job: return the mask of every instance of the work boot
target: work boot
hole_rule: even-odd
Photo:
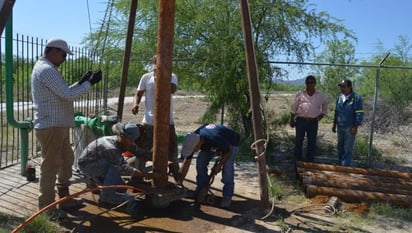
[[[220,203],[220,207],[223,208],[229,208],[231,205],[231,199],[225,198],[223,198]]]
[[[168,166],[169,170],[169,173],[172,174],[175,181],[178,185],[182,185],[182,183],[180,182],[182,175],[179,171],[179,164],[176,162],[169,162]]]
[[[91,177],[87,175],[84,176],[85,180],[85,183],[87,188],[92,189],[96,188],[97,186],[97,184],[95,180]],[[96,190],[96,191],[91,192],[94,194],[100,194],[100,190]]]
[[[208,187],[205,187],[203,188],[198,192],[196,196],[196,200],[195,200],[196,202],[201,204],[204,203],[205,203],[208,192]]]
[[[59,204],[59,207],[64,210],[69,209],[82,207],[82,199],[80,198],[73,197]],[[68,187],[64,187],[66,188],[58,188],[58,196],[61,198],[68,196],[69,196],[69,191]]]

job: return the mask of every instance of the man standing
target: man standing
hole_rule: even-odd
[[[44,56],[39,59],[33,67],[31,79],[31,85],[32,97],[35,111],[34,118],[34,128],[36,137],[41,146],[42,160],[40,171],[40,193],[37,206],[41,209],[55,201],[55,192],[54,187],[56,184],[58,191],[59,198],[69,195],[70,178],[72,177],[72,168],[74,157],[70,142],[70,128],[75,126],[74,121],[74,114],[73,101],[91,90],[91,86],[101,80],[102,75],[100,70],[94,73],[90,71],[84,74],[80,81],[70,86],[67,85],[58,68],[66,59],[67,54],[71,55],[73,54],[64,40],[56,38],[48,39],[44,52]],[[64,202],[59,206],[62,208],[68,208],[80,204],[71,198],[71,201]],[[55,208],[48,213],[54,214],[56,210]]]
[[[155,95],[156,73],[156,67],[157,59],[155,54],[151,60],[153,72],[145,73],[141,78],[134,98],[134,104],[132,108],[132,113],[137,116],[139,109],[139,105],[144,94],[145,97],[145,105],[144,116],[142,121],[142,125],[144,129],[144,134],[139,145],[145,149],[151,150],[153,146],[154,113],[155,107]],[[177,137],[175,129],[173,113],[173,99],[171,95],[170,100],[170,121],[169,134],[168,157],[168,161],[171,162],[169,166],[169,170],[173,175],[175,180],[178,180],[179,172],[179,165],[177,159]],[[171,82],[171,94],[172,94],[176,93],[178,80],[176,75],[172,73]]]
[[[197,172],[196,181],[197,186],[195,192],[195,197],[198,202],[202,202],[206,196],[209,183],[208,166],[209,163],[215,156],[220,155],[219,163],[213,169],[213,175],[215,175],[222,171],[223,194],[223,198],[220,204],[221,207],[226,208],[230,207],[232,198],[234,191],[234,162],[239,149],[240,137],[235,131],[223,125],[205,124],[198,128],[192,133],[186,135],[183,141],[182,149],[181,153],[184,158],[180,172],[182,175],[180,183],[182,183],[188,171],[194,153],[195,153],[200,149],[197,159],[196,168]]]
[[[299,161],[303,160],[303,142],[306,133],[307,136],[307,146],[306,161],[313,162],[314,160],[316,148],[318,127],[318,123],[328,112],[328,101],[324,94],[316,90],[316,77],[310,75],[305,78],[306,89],[298,92],[295,97],[294,102],[291,107],[291,111],[290,126],[295,129],[296,134],[295,139],[294,155],[296,160]]]
[[[332,131],[335,132],[337,131],[338,141],[337,147],[338,149],[339,165],[346,166],[351,166],[353,152],[355,141],[355,137],[358,131],[358,127],[362,124],[364,112],[363,107],[362,101],[361,97],[357,94],[353,92],[352,81],[345,79],[338,85],[341,89],[341,95],[337,98],[336,104],[333,124]]]

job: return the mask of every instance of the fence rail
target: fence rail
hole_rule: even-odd
[[[9,91],[13,92],[12,114],[17,121],[31,121],[34,117],[31,93],[31,74],[32,68],[37,60],[42,56],[47,41],[43,39],[16,34],[13,40],[13,78],[13,90],[7,90],[6,89],[5,61],[6,57],[3,51],[5,50],[5,38],[0,36],[0,127],[0,169],[22,162],[21,159],[21,133],[19,128],[12,127],[7,121],[6,94]],[[109,79],[104,77],[99,84],[94,86],[94,90],[74,101],[75,112],[79,112],[86,117],[97,116],[104,113],[105,114],[116,115],[118,101],[117,97],[118,86],[110,86]],[[199,125],[201,117],[208,107],[208,103],[203,96],[174,96],[175,107],[175,121],[177,133],[180,135],[193,130]],[[91,69],[97,65],[96,59],[91,51],[83,48],[71,47],[74,55],[68,56],[66,61],[59,68],[67,83],[70,85],[78,80],[85,71]],[[141,122],[144,109],[144,103],[140,109],[140,113],[136,116],[131,114],[130,105],[133,98],[130,96],[125,98],[123,121],[131,121],[137,123]],[[40,156],[40,147],[36,139],[32,130],[29,130],[28,155],[29,158]],[[72,142],[76,143],[79,140],[73,137],[79,134],[73,131]],[[105,70],[104,76],[110,74],[109,70]],[[75,149],[77,145],[72,144]]]
[[[6,39],[3,37],[0,38],[0,103],[0,138],[0,169],[20,162],[21,148],[20,129],[10,126],[7,120],[7,114],[6,101],[12,101],[12,115],[16,121],[31,121],[34,117],[31,93],[31,74],[32,68],[35,63],[42,55],[47,41],[43,39],[16,34],[12,43],[13,55],[12,68],[12,77],[6,77],[5,71],[6,67],[6,56],[4,52],[6,49]],[[74,55],[67,57],[67,61],[59,67],[63,76],[68,84],[76,82],[83,72],[93,67],[94,59],[88,49],[73,47]],[[90,93],[80,98],[75,104],[75,111],[82,112],[88,114],[104,107],[99,100],[98,105],[86,104],[90,98],[102,95],[105,90],[101,88],[96,88]],[[29,136],[29,157],[37,157],[40,149],[32,131],[30,129]],[[6,83],[8,79],[12,79],[12,90],[6,90]],[[6,96],[8,92],[13,92],[12,100],[8,100]]]

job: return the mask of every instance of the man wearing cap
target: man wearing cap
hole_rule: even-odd
[[[67,54],[74,55],[64,40],[57,38],[53,38],[48,40],[44,50],[44,56],[40,57],[33,67],[31,78],[31,85],[32,97],[34,108],[34,128],[36,137],[41,146],[42,160],[39,183],[40,191],[38,207],[40,209],[55,201],[55,192],[54,187],[57,186],[59,196],[62,197],[69,195],[70,178],[72,177],[72,168],[74,157],[70,142],[70,128],[75,126],[74,121],[74,116],[73,101],[91,90],[91,86],[101,80],[102,76],[101,71],[92,72],[88,70],[79,81],[70,86],[67,85],[58,68],[66,59]],[[60,208],[68,208],[80,204],[73,199],[60,204]]]
[[[337,132],[338,140],[337,146],[338,150],[339,165],[346,166],[351,166],[352,162],[352,158],[356,135],[358,131],[358,127],[362,124],[364,112],[363,108],[362,99],[359,95],[353,92],[352,81],[347,79],[338,84],[341,90],[341,95],[337,99],[336,104],[333,124],[332,129],[333,132]]]
[[[316,78],[310,74],[305,80],[306,88],[296,93],[294,102],[291,107],[290,127],[295,128],[295,141],[294,156],[297,161],[303,160],[303,142],[306,134],[307,136],[307,145],[306,160],[310,162],[314,162],[317,141],[318,123],[328,112],[328,101],[325,95],[317,90],[316,89]]]
[[[196,182],[197,186],[195,192],[195,197],[198,202],[203,202],[205,197],[201,194],[207,194],[207,192],[202,192],[205,188],[207,189],[209,184],[208,165],[211,160],[217,155],[221,156],[218,164],[214,167],[212,171],[214,175],[222,171],[223,197],[220,206],[224,208],[230,207],[232,198],[234,191],[234,162],[239,149],[240,139],[240,135],[226,125],[206,124],[200,127],[193,132],[186,135],[183,141],[181,153],[184,160],[180,169],[180,173],[182,174],[181,181],[182,182],[188,171],[194,153],[200,150],[196,163],[196,172],[197,170]]]
[[[80,170],[87,176],[94,180],[96,184],[105,186],[114,185],[124,185],[125,183],[121,176],[144,177],[152,178],[152,174],[140,170],[134,166],[127,163],[122,154],[129,152],[135,156],[141,158],[142,161],[146,161],[151,157],[151,153],[136,146],[135,142],[138,138],[140,134],[137,125],[132,123],[118,123],[113,126],[112,130],[115,135],[102,137],[91,142],[84,150],[79,158],[78,163]],[[116,205],[129,200],[133,200],[133,197],[125,193],[126,190],[122,189],[103,189],[100,194],[100,202]],[[128,204],[133,206],[133,201]]]

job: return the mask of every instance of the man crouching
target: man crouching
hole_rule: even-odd
[[[128,176],[141,178],[145,177],[151,179],[153,178],[153,174],[142,171],[126,161],[123,155],[125,152],[129,152],[138,157],[147,157],[151,155],[145,150],[141,149],[136,146],[135,142],[140,136],[138,125],[131,123],[118,123],[113,126],[112,130],[115,136],[107,136],[96,139],[89,144],[82,153],[78,161],[79,167],[85,176],[87,176],[99,185],[105,186],[116,185],[125,185],[125,183],[121,176]],[[103,189],[100,194],[100,202],[114,205],[118,205],[128,201],[128,205],[126,207],[126,211],[132,213],[136,204],[133,196],[126,193],[126,189]]]

